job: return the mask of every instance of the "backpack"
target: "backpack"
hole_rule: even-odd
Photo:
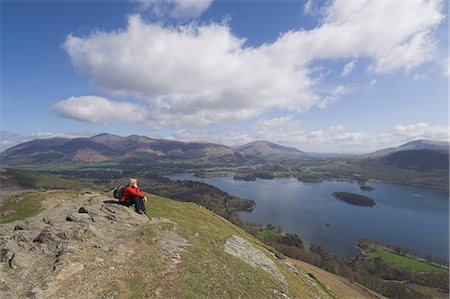
[[[113,194],[114,198],[118,199],[122,197],[124,190],[126,186],[122,186],[124,185],[120,186],[114,189]]]

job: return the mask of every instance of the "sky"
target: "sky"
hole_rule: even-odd
[[[1,105],[0,150],[37,138],[91,136],[105,132],[122,136],[136,134],[150,137],[186,141],[205,141],[235,146],[258,140],[265,140],[311,152],[362,153],[399,145],[416,139],[448,140],[448,84],[449,80],[448,25],[448,2],[435,0],[353,1],[159,0],[105,1],[3,1],[1,6]]]

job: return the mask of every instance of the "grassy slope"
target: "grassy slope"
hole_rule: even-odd
[[[314,276],[317,279],[322,282],[328,287],[332,290],[336,297],[341,298],[357,298],[366,297],[381,298],[385,298],[385,297],[355,283],[352,283],[345,279],[334,274],[312,265],[298,260],[292,260],[295,265],[303,269]]]
[[[224,241],[232,235],[236,235],[248,240],[258,249],[270,257],[273,256],[270,249],[234,225],[204,208],[192,203],[183,203],[157,197],[152,197],[150,201],[150,217],[166,218],[177,223],[181,234],[192,244],[183,265],[183,270],[177,279],[177,283],[181,297],[186,298],[232,298],[236,297],[261,298],[274,296],[267,293],[267,289],[274,289],[280,292],[285,292],[282,285],[270,275],[262,270],[254,268],[224,252],[223,247]],[[280,269],[288,282],[290,294],[294,297],[312,297],[319,291],[324,297],[324,291],[313,286],[302,277],[295,276],[274,257],[274,261]]]
[[[397,266],[408,268],[416,272],[447,272],[447,270],[443,268],[438,267],[431,264],[420,261],[416,259],[399,255],[392,252],[384,248],[378,247],[373,251],[368,254],[373,257],[378,257],[389,263],[391,263]]]
[[[59,199],[71,199],[76,197],[77,193],[73,191],[60,191],[38,192],[35,191],[31,192],[25,192],[8,197],[4,202],[0,204],[0,215],[8,210],[8,214],[4,216],[0,216],[0,224],[9,223],[18,220],[20,220],[37,215],[46,208],[55,204],[59,201],[48,202],[47,198],[58,197]]]
[[[160,252],[160,243],[154,240],[158,232],[154,225],[150,225],[144,229],[142,239],[138,240],[147,251],[147,256],[141,269],[136,269],[135,275],[127,280],[111,283],[111,291],[114,298],[140,298],[157,295],[162,298],[262,298],[279,297],[272,290],[287,294],[293,298],[310,298],[320,294],[322,298],[335,297],[340,298],[361,297],[361,290],[357,291],[353,288],[340,287],[336,289],[337,279],[344,280],[333,276],[327,277],[321,277],[314,275],[318,280],[311,282],[307,275],[312,272],[299,264],[295,264],[302,275],[294,275],[274,254],[280,255],[271,248],[257,240],[236,226],[219,216],[202,207],[192,203],[179,202],[159,197],[152,196],[147,204],[151,218],[166,218],[176,223],[176,233],[186,238],[191,244],[184,255],[181,263],[173,274],[166,275],[169,267]],[[255,268],[224,252],[224,241],[232,235],[237,235],[249,241],[252,245],[274,261],[288,282],[289,290],[285,290],[282,284],[265,271]],[[9,210],[14,211],[8,216],[0,218],[2,223],[18,220],[33,216],[53,205],[54,197],[75,198],[77,193],[65,191],[35,192],[22,194],[22,199],[18,201],[15,196],[11,197],[0,207],[0,211]]]

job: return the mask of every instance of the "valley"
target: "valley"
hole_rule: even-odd
[[[448,283],[443,278],[449,271],[434,272],[428,268],[418,273],[392,261],[392,254],[381,249],[362,257],[355,245],[362,239],[369,237],[393,244],[398,244],[448,262],[447,248],[448,238],[439,235],[437,227],[442,227],[442,221],[448,223],[448,201],[441,200],[448,197],[448,169],[444,166],[448,161],[448,151],[442,143],[429,148],[429,142],[419,142],[367,155],[322,157],[267,142],[257,142],[234,148],[208,143],[188,143],[153,139],[141,136],[122,137],[108,134],[101,134],[90,138],[38,140],[16,146],[0,154],[2,195],[0,199],[0,222],[5,223],[33,217],[49,208],[48,204],[42,205],[48,195],[59,192],[58,196],[83,193],[88,195],[96,192],[108,196],[114,187],[124,183],[130,177],[138,177],[143,191],[164,207],[164,202],[156,198],[170,198],[179,202],[191,202],[203,207],[235,225],[281,255],[302,261],[292,263],[309,270],[313,278],[332,279],[330,272],[373,291],[361,291],[368,296],[408,297],[432,294],[436,297],[445,297],[448,293]],[[346,194],[353,194],[358,197],[357,202],[374,205],[365,198],[373,198],[377,204],[369,209],[354,204],[353,195],[349,198]],[[319,284],[328,295],[338,291],[330,290],[322,280]],[[193,294],[201,292],[191,280],[188,285]],[[423,222],[411,223],[410,212]],[[396,225],[401,232],[411,230],[415,233],[396,234]],[[343,200],[333,199],[333,194],[345,195]],[[329,285],[342,287],[342,283],[333,280]],[[315,271],[314,265],[325,270]],[[178,293],[178,289],[167,294]],[[192,225],[186,222],[183,227]],[[434,233],[421,234],[425,231]],[[433,279],[426,279],[430,274]]]

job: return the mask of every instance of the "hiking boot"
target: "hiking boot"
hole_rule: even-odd
[[[141,210],[137,210],[139,211],[137,211],[135,212],[139,214],[143,214],[145,213]]]
[[[142,210],[142,211],[145,215],[149,215],[148,214],[146,210]]]

